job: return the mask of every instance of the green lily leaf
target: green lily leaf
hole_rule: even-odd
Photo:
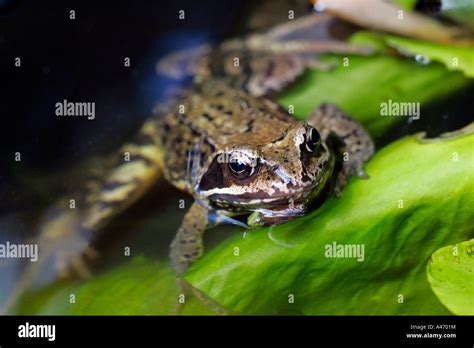
[[[175,273],[168,264],[154,261],[138,255],[130,261],[110,271],[85,282],[63,283],[57,283],[38,291],[31,291],[23,295],[18,304],[17,308],[12,308],[11,313],[22,315],[148,315],[172,315],[176,313],[178,297],[177,283]],[[204,315],[215,313],[195,298],[190,297],[180,314],[190,314]],[[71,295],[74,295],[74,303],[71,303]]]
[[[434,292],[442,303],[452,312],[459,315],[474,315],[474,239],[454,245],[441,248],[434,253],[428,265],[428,279]]]
[[[401,7],[401,8],[410,10],[412,9],[416,6],[417,0],[393,0],[394,3]]]
[[[426,265],[432,253],[447,243],[462,241],[472,237],[474,221],[472,188],[474,184],[473,157],[474,135],[470,126],[470,134],[433,141],[420,141],[417,136],[406,137],[387,146],[378,152],[365,168],[371,179],[365,180],[353,178],[343,192],[343,197],[330,199],[319,209],[302,218],[269,229],[265,228],[249,232],[244,239],[240,234],[228,240],[209,252],[185,274],[185,279],[225,308],[237,313],[256,314],[288,313],[341,315],[346,314],[448,314],[433,293],[426,278]]]
[[[393,36],[385,36],[386,43],[400,51],[400,52],[409,56],[420,56],[425,57],[431,60],[441,62],[450,70],[458,70],[464,72],[465,75],[469,77],[474,77],[474,48],[470,47],[456,46],[417,40]]]
[[[398,102],[420,102],[422,107],[432,102],[443,98],[467,85],[469,81],[461,72],[449,72],[442,64],[435,64],[423,65],[411,59],[402,59],[381,54],[376,56],[368,57],[353,56],[349,57],[337,56],[325,56],[323,61],[334,64],[337,68],[325,72],[313,70],[307,72],[295,86],[281,94],[278,98],[279,103],[286,108],[290,105],[294,106],[295,117],[305,119],[314,108],[325,102],[334,103],[359,120],[369,131],[373,135],[379,134],[406,118],[395,117],[387,118],[380,116],[381,104],[391,99]],[[362,36],[358,35],[358,42],[362,43]],[[365,40],[375,41],[366,36]],[[349,65],[343,66],[346,61]]]

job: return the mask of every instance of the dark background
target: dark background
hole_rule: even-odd
[[[154,104],[171,82],[157,76],[155,66],[157,60],[168,52],[222,39],[229,34],[237,16],[242,12],[244,6],[241,1],[193,0],[165,1],[18,1],[0,0],[0,57],[1,94],[0,113],[1,179],[3,183],[24,172],[69,166],[88,155],[97,155],[113,149],[138,128],[145,118],[150,116]],[[56,118],[54,104],[63,100],[96,103],[96,119],[88,121],[87,117],[75,118]],[[22,163],[13,162],[16,151],[22,152]],[[185,9],[186,17],[184,21],[178,19],[178,12]],[[68,12],[72,9],[76,11],[76,20],[70,20]],[[124,67],[124,57],[131,57],[131,67]],[[21,69],[14,66],[15,57],[21,57]]]

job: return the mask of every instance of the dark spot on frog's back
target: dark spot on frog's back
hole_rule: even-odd
[[[213,160],[208,169],[201,179],[199,186],[200,190],[205,190],[203,191],[209,190],[215,188],[220,188],[224,187],[224,179],[223,170],[221,165],[218,161],[217,155]]]
[[[246,127],[247,125],[247,127],[244,132],[252,132],[254,128],[254,124],[255,120],[253,119],[252,119],[247,123]]]
[[[204,113],[201,115],[209,121],[212,121],[213,119],[213,118],[210,114],[206,113]]]
[[[222,104],[210,104],[210,107],[218,110],[221,111],[225,108],[224,107]]]

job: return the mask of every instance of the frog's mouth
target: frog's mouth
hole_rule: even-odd
[[[293,186],[287,192],[281,191],[270,194],[265,190],[259,190],[247,192],[229,192],[228,188],[219,189],[219,188],[206,192],[201,192],[201,197],[205,197],[208,201],[220,206],[228,207],[233,206],[249,210],[254,210],[260,208],[269,209],[282,210],[289,206],[296,206],[307,203],[313,200],[325,186],[326,180],[326,176],[319,179],[321,180],[315,182],[310,185]]]
[[[252,210],[259,208],[280,208],[292,205],[299,205],[303,203],[308,195],[308,189],[302,190],[297,194],[292,194],[290,199],[289,197],[283,195],[279,196],[270,196],[266,194],[259,196],[254,193],[249,195],[215,194],[208,197],[209,201],[219,204],[233,205]]]

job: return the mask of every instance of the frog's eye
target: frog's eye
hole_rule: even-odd
[[[244,178],[249,177],[254,174],[256,167],[238,160],[230,161],[228,165],[233,175],[239,178]]]
[[[314,152],[319,145],[321,140],[319,132],[314,128],[311,128],[306,134],[306,143],[305,141],[306,150],[310,152]]]

